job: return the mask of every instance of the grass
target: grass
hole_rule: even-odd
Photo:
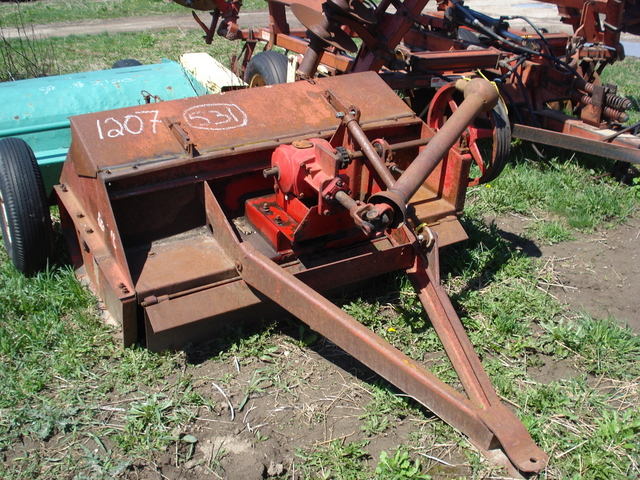
[[[137,16],[164,15],[188,15],[190,10],[176,3],[162,0],[117,0],[113,1],[95,0],[49,0],[45,1],[21,2],[4,2],[0,4],[0,26],[5,28],[12,27],[20,27],[31,25],[65,22],[74,22],[86,20],[107,19]],[[262,0],[250,0],[243,3],[243,10],[248,11],[252,10],[267,9],[267,4]]]
[[[37,41],[15,40],[9,41],[6,45],[12,46],[23,51],[23,44],[28,47],[27,51],[35,53],[28,58],[42,58],[39,52],[48,51],[47,59],[55,55],[55,62],[44,64],[34,61],[23,62],[24,57],[6,55],[0,61],[0,66],[14,58],[0,73],[0,80],[20,79],[35,76],[42,76],[39,72],[50,74],[66,74],[79,72],[110,69],[115,62],[123,59],[134,58],[144,64],[158,63],[164,58],[177,61],[183,53],[204,51],[230,66],[231,56],[238,53],[240,48],[240,42],[231,42],[220,37],[215,37],[211,46],[205,45],[200,31],[194,30],[181,31],[175,30],[163,30],[113,34],[105,33],[98,35],[73,36],[62,38],[50,38]]]
[[[513,150],[512,162],[506,166],[504,174],[491,183],[473,188],[469,196],[468,211],[472,214],[481,212],[485,215],[502,215],[506,213],[516,213],[530,218],[529,231],[531,237],[551,244],[572,239],[572,232],[593,232],[599,228],[608,228],[625,221],[635,210],[639,197],[637,189],[623,186],[607,174],[614,162],[584,155],[580,156],[552,148],[545,149],[546,154],[554,161],[539,161],[533,150],[524,145],[516,145]]]
[[[291,478],[292,469],[305,478],[384,479],[486,478],[502,474],[489,467],[463,437],[361,366],[354,364],[295,320],[285,319],[260,329],[232,332],[209,346],[175,353],[156,354],[140,348],[123,349],[100,320],[95,299],[77,282],[72,269],[60,264],[33,278],[24,278],[14,270],[0,246],[0,477],[8,479],[121,478],[160,472],[158,465],[165,456],[176,469],[195,461],[205,474],[224,478],[226,464],[236,458],[225,443],[205,443],[213,434],[249,438],[253,449],[276,445],[293,453],[284,471],[273,478]],[[528,236],[549,243],[565,241],[575,235],[613,227],[638,210],[638,188],[620,185],[605,175],[607,163],[547,150],[548,162],[532,161],[534,152],[516,145],[514,161],[497,181],[470,191],[464,226],[471,240],[442,252],[442,274],[445,286],[499,394],[516,411],[540,446],[552,456],[551,464],[538,479],[636,478],[640,473],[640,424],[638,382],[640,375],[640,338],[613,318],[594,318],[558,303],[543,287],[555,279],[542,261],[525,256],[518,246],[504,240],[484,216],[516,213],[531,218]],[[354,298],[341,299],[342,308],[456,387],[458,381],[405,275],[393,275]],[[199,33],[169,31],[52,39],[61,72],[108,68],[116,59],[136,58],[147,64],[163,56],[173,59],[188,49],[204,50]],[[570,373],[563,378],[540,383],[533,374],[545,363],[563,366]],[[611,70],[633,92],[638,62],[629,60]],[[263,425],[252,420],[261,401],[273,412],[286,412]],[[237,44],[218,39],[211,50],[218,58],[232,55]],[[294,431],[297,438],[323,434],[317,440],[291,441]],[[234,407],[235,423],[230,422],[230,404]],[[329,364],[321,355],[341,366]]]

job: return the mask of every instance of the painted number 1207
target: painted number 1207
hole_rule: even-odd
[[[104,120],[96,120],[98,135],[101,140],[108,138],[114,138],[128,134],[134,135],[138,135],[144,132],[146,128],[150,127],[153,134],[156,134],[156,124],[161,123],[158,119],[159,110],[151,110],[149,111],[139,111],[120,119],[110,117]]]

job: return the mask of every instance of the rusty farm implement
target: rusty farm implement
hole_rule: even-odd
[[[269,88],[232,89],[219,94],[140,105],[70,117],[71,143],[55,192],[61,223],[78,275],[87,280],[121,330],[125,346],[141,343],[156,351],[209,339],[227,325],[278,306],[294,315],[463,433],[483,452],[522,474],[541,471],[549,457],[537,446],[519,419],[501,403],[439,279],[439,248],[468,238],[459,220],[468,186],[495,179],[508,159],[511,135],[551,144],[579,138],[582,145],[600,145],[607,156],[637,163],[637,139],[632,129],[619,126],[629,105],[609,86],[599,85],[600,67],[620,58],[619,38],[625,3],[606,2],[607,23],[595,25],[589,35],[578,32],[590,21],[586,14],[577,20],[575,35],[513,32],[504,19],[489,19],[453,0],[439,3],[436,13],[422,14],[427,0],[383,1],[376,7],[355,0],[299,3],[270,2],[270,28],[241,30],[236,25],[240,2],[193,0],[186,6],[214,12],[209,27],[198,18],[210,41],[215,32],[246,42],[233,67],[252,86],[265,85]],[[321,293],[397,270],[406,272],[460,380],[464,394],[445,383],[327,300]],[[51,236],[46,197],[37,169],[27,169],[34,214],[17,227],[9,221],[14,204],[0,202],[5,240],[26,235],[34,239],[28,254],[41,256]],[[305,28],[290,29],[285,16],[289,7]],[[571,116],[552,106],[570,100]],[[276,46],[296,54],[290,59],[272,48]],[[258,42],[266,42],[266,51],[254,54]],[[13,157],[5,141],[0,154]],[[288,75],[297,81],[283,85]],[[576,20],[567,6],[567,19]]]
[[[440,0],[428,11],[429,0],[382,1],[375,5],[357,0],[332,0],[268,1],[270,19],[268,27],[240,29],[237,24],[241,3],[237,0],[177,0],[193,10],[194,16],[205,32],[205,41],[210,42],[215,34],[243,42],[243,49],[231,65],[232,71],[252,86],[276,83],[321,75],[335,75],[374,70],[433,128],[438,129],[462,100],[453,85],[458,78],[480,75],[498,84],[502,100],[493,111],[479,116],[460,137],[460,145],[471,152],[478,167],[473,174],[472,183],[485,183],[498,175],[508,159],[511,137],[615,159],[625,163],[640,163],[638,125],[625,125],[632,102],[618,95],[616,85],[603,85],[600,76],[605,66],[625,58],[621,39],[622,32],[637,33],[640,20],[637,7],[632,1],[606,0],[591,1],[547,0],[557,6],[562,22],[571,27],[572,32],[549,33],[520,16],[493,18],[474,10],[457,0]],[[212,11],[211,23],[207,24],[196,14],[197,10]],[[301,24],[303,28],[292,27],[287,19],[293,17]],[[512,28],[508,21],[525,23],[526,28]],[[259,44],[265,49],[257,54]]]

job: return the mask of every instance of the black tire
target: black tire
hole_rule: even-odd
[[[53,233],[51,219],[42,176],[32,149],[20,138],[6,138],[0,140],[0,225],[7,252],[15,267],[25,275],[32,275],[45,269],[53,252]]]
[[[129,67],[138,66],[143,65],[138,60],[134,59],[124,59],[115,62],[112,67],[113,69]]]
[[[272,85],[286,83],[287,79],[287,71],[288,61],[286,56],[280,52],[272,51],[263,51],[252,57],[247,66],[244,77],[245,81],[250,88],[258,86]]]

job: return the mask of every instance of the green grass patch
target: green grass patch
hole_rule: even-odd
[[[73,22],[85,20],[106,19],[138,16],[180,14],[187,12],[186,8],[172,2],[165,2],[161,0],[87,0],[83,1],[77,0],[46,0],[48,1],[18,2],[3,3],[0,7],[0,25],[7,27],[21,27],[27,25],[45,24],[60,22]]]
[[[3,2],[0,6],[0,26],[7,27],[21,27],[31,25],[64,22],[74,22],[86,20],[107,19],[140,16],[163,15],[188,15],[191,10],[174,2],[161,0],[48,0],[44,1],[22,2]],[[242,10],[248,11],[262,9],[267,10],[267,3],[263,0],[250,0],[243,3]]]
[[[365,462],[369,455],[365,448],[368,442],[354,442],[344,443],[339,440],[335,440],[327,445],[325,445],[314,449],[310,451],[299,450],[297,454],[302,460],[302,466],[304,478],[342,479],[359,478],[370,478],[371,473]]]
[[[164,58],[177,62],[182,54],[190,52],[206,52],[227,66],[231,65],[231,57],[239,52],[241,46],[239,42],[231,42],[220,37],[215,37],[211,45],[204,44],[201,33],[196,30],[179,31],[175,30],[162,30],[125,33],[73,36],[62,38],[49,38],[36,41],[22,39],[8,40],[0,49],[7,53],[0,61],[3,70],[0,74],[0,80],[20,79],[41,76],[110,69],[117,60],[133,58],[144,64],[158,63]]]
[[[603,159],[595,158],[584,155],[579,156],[553,149],[545,149],[549,156],[549,161],[539,160],[528,146],[519,145],[513,149],[513,162],[508,164],[501,176],[489,184],[472,188],[468,196],[467,211],[472,215],[503,215],[509,213],[518,213],[530,219],[529,234],[534,238],[551,243],[570,240],[574,231],[589,232],[615,225],[623,221],[638,208],[638,195],[634,188],[621,185],[607,174],[613,162]]]
[[[203,43],[201,32],[190,30],[182,32],[174,30],[115,34],[88,35],[77,37],[73,36],[64,38],[49,39],[58,55],[61,73],[67,73],[107,69],[116,61],[127,58],[134,58],[145,64],[158,63],[162,58],[177,61],[182,54],[189,52],[206,52],[224,64],[229,65],[231,56],[240,47],[239,43],[229,41],[218,37],[212,45],[208,46]]]

